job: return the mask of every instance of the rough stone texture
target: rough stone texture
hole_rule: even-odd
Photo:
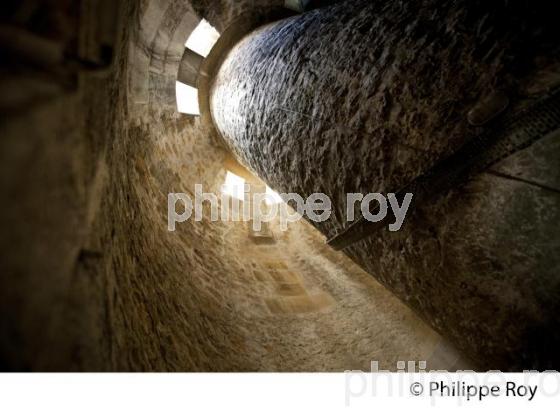
[[[214,82],[211,104],[216,125],[239,158],[278,192],[297,192],[305,197],[316,191],[326,193],[333,199],[334,213],[330,220],[316,226],[329,238],[346,225],[346,192],[394,192],[442,157],[448,155],[483,129],[468,126],[467,111],[481,99],[497,90],[510,95],[510,112],[521,108],[558,82],[558,26],[548,5],[529,5],[524,2],[430,2],[388,2],[350,1],[268,25],[248,35],[230,52]],[[540,185],[484,172],[469,183],[421,205],[399,233],[382,232],[347,249],[346,253],[420,314],[431,325],[476,360],[482,368],[516,369],[559,368],[560,358],[554,346],[560,342],[559,318],[560,272],[560,197],[558,193],[558,139],[554,135],[500,163],[495,169]]]
[[[193,0],[191,3],[195,11],[200,15],[206,19],[221,32],[223,31],[241,15],[247,12],[257,10],[261,10],[269,8],[283,7],[285,4],[285,0],[239,0],[235,1],[227,0]],[[342,1],[340,0],[313,0],[307,3],[307,9],[324,7]]]
[[[394,369],[398,360],[428,360],[428,368],[454,368],[458,355],[408,308],[342,254],[334,253],[323,244],[320,235],[305,223],[297,224],[284,234],[276,233],[276,244],[255,245],[243,223],[182,223],[174,234],[167,232],[167,193],[193,191],[195,183],[202,183],[208,191],[217,192],[225,176],[224,162],[228,153],[213,145],[209,131],[195,118],[176,113],[174,86],[185,40],[200,20],[185,0],[146,0],[125,5],[115,51],[115,65],[108,74],[80,73],[78,88],[66,93],[61,92],[2,118],[0,148],[2,205],[1,209],[0,308],[0,366],[12,370],[105,370],[130,371],[327,370],[368,369],[370,360],[379,360],[382,368]],[[233,16],[239,1],[222,2],[221,15]],[[96,34],[96,20],[80,21],[80,31]],[[26,77],[11,79],[25,90]],[[42,72],[37,81],[48,83],[53,79]]]
[[[241,0],[237,1],[225,0],[193,0],[191,3],[196,12],[205,18],[221,32],[222,32],[239,16],[249,11],[259,8],[266,8],[282,6],[285,0]]]

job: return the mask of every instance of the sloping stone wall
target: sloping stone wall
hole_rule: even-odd
[[[441,2],[436,0],[421,2],[348,1],[268,25],[246,36],[229,54],[214,82],[211,104],[216,125],[239,158],[278,192],[297,192],[305,198],[316,192],[327,193],[334,203],[333,216],[327,221],[316,225],[328,239],[346,227],[346,193],[395,192],[485,129],[468,124],[468,111],[492,93],[505,92],[510,98],[509,113],[519,110],[560,84],[558,30],[550,5],[533,6],[522,2]],[[346,253],[420,314],[429,323],[488,369],[555,369],[560,363],[555,345],[560,339],[558,322],[560,279],[560,216],[558,135],[552,135],[526,150],[514,154],[492,170],[504,171],[479,174],[469,183],[421,203],[398,234],[384,230],[348,248]]]
[[[209,131],[196,118],[178,114],[175,107],[174,86],[183,44],[200,19],[186,1],[173,0],[131,2],[124,7],[122,29],[115,44],[115,63],[108,75],[81,73],[79,90],[68,96],[58,96],[7,120],[2,125],[2,192],[8,194],[2,204],[2,263],[0,289],[2,367],[16,370],[219,371],[273,371],[369,369],[371,360],[379,360],[383,368],[394,369],[398,360],[429,360],[444,343],[417,316],[347,258],[326,248],[320,235],[306,224],[296,224],[269,246],[253,243],[244,224],[185,222],[173,233],[167,231],[167,193],[172,192],[193,192],[195,183],[202,183],[208,192],[218,192],[225,176],[227,152],[214,145]],[[223,2],[219,15],[234,16],[240,2]]]

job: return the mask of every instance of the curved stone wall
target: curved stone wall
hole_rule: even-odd
[[[1,332],[0,357],[3,368],[17,370],[275,371],[369,369],[371,360],[378,360],[382,368],[395,369],[398,360],[428,360],[428,368],[459,368],[458,355],[411,311],[349,259],[328,249],[314,230],[305,223],[294,225],[286,234],[277,234],[274,245],[255,245],[243,224],[196,222],[182,223],[174,234],[167,231],[167,193],[172,192],[193,192],[195,183],[202,183],[208,192],[218,192],[225,176],[228,153],[214,145],[211,135],[198,118],[177,114],[175,104],[175,82],[185,40],[200,19],[185,0],[146,0],[125,5],[121,30],[115,45],[115,64],[107,76],[81,72],[78,91],[43,102],[16,116],[10,116],[2,125],[2,192],[9,193],[0,213],[3,228],[0,286]],[[223,2],[221,14],[233,17],[240,2]],[[79,24],[87,32],[95,22],[85,20]]]
[[[315,226],[330,238],[346,226],[346,192],[394,192],[485,129],[468,125],[468,111],[491,93],[504,92],[510,97],[509,111],[514,113],[559,83],[558,28],[547,5],[531,7],[524,3],[495,4],[466,1],[447,3],[433,0],[421,3],[350,1],[274,23],[253,32],[236,45],[220,69],[213,86],[211,105],[216,126],[237,156],[278,192],[299,192],[304,198],[315,192],[327,193],[334,202],[333,217]],[[399,233],[381,232],[348,248],[346,253],[485,368],[515,369],[556,368],[560,360],[553,347],[560,339],[558,321],[560,280],[559,201],[558,135],[552,135],[513,155],[466,184],[421,204]]]

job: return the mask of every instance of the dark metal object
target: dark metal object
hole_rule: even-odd
[[[420,203],[455,187],[507,157],[526,148],[560,127],[560,91],[557,89],[516,115],[505,116],[480,136],[475,137],[450,156],[440,161],[424,174],[416,178],[395,194],[400,203],[408,192],[414,194],[413,202]],[[328,240],[327,244],[337,250],[342,250],[371,235],[389,223],[385,220],[378,222],[369,222],[363,216],[344,230]],[[371,211],[374,215],[377,210],[375,206]]]

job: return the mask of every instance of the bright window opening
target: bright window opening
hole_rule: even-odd
[[[195,88],[177,81],[176,84],[176,90],[177,108],[179,112],[187,114],[196,115],[200,115],[198,100],[198,90]]]
[[[205,20],[203,19],[191,34],[184,46],[204,57],[206,57],[209,53],[212,48],[217,41],[220,35],[218,31]]]
[[[232,197],[240,200],[244,200],[244,196],[245,180],[241,177],[238,176],[228,171],[227,171],[225,183],[222,188],[222,192]]]
[[[266,189],[266,196],[265,201],[267,205],[271,206],[282,202],[282,199],[279,194],[267,186]]]

